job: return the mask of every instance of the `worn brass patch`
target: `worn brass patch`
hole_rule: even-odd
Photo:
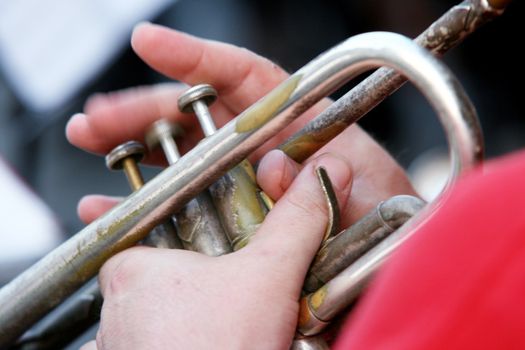
[[[238,166],[231,170],[230,173],[235,182],[235,187],[232,192],[232,207],[236,221],[236,226],[239,230],[237,239],[241,241],[234,243],[234,250],[238,250],[247,244],[250,236],[253,235],[258,227],[264,219],[265,213],[257,197],[258,191],[258,187],[254,180],[254,173],[250,163],[248,163],[243,166]],[[249,165],[250,170],[248,172],[246,165]]]
[[[302,326],[307,325],[310,320],[311,316],[309,310],[307,297],[302,297],[300,300],[300,308],[298,321],[298,325],[299,329]]]
[[[275,116],[276,112],[288,99],[297,86],[302,76],[300,75],[293,75],[269,93],[261,102],[256,104],[245,112],[239,119],[236,124],[236,132],[241,133],[252,131],[260,127]]]
[[[313,293],[309,299],[310,303],[309,304],[314,310],[318,309],[323,303],[327,295],[327,286],[325,285],[318,290],[314,293]]]
[[[285,143],[278,147],[291,158],[297,162],[301,163],[317,151],[345,129],[349,125],[341,121],[336,121],[336,122],[326,125],[317,126],[310,129],[304,129],[300,131]]]
[[[274,200],[268,196],[265,192],[261,191],[259,191],[258,194],[260,199],[268,211],[272,210],[275,204]]]
[[[245,159],[246,160],[241,161],[238,166],[241,166],[249,177],[251,178],[254,183],[256,183],[256,175],[254,169],[252,165],[249,161]]]

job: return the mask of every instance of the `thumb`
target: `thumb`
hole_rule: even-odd
[[[348,161],[333,154],[327,153],[312,160],[302,169],[286,192],[278,201],[263,223],[252,241],[244,250],[248,251],[265,264],[276,264],[274,271],[280,271],[288,278],[296,279],[292,285],[301,287],[312,259],[319,248],[320,244],[328,223],[328,206],[322,189],[316,173],[316,169],[322,167],[327,171],[340,204],[345,203],[350,193],[352,178],[352,172]]]

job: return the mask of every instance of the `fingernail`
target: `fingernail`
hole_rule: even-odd
[[[282,159],[283,175],[281,182],[281,187],[284,188],[288,188],[293,181],[297,176],[299,172],[299,167],[292,159],[287,156],[284,152],[280,151]]]
[[[279,183],[279,189],[282,181],[284,162],[284,154],[278,150],[272,150],[265,155],[260,161],[258,165],[256,174],[258,183],[264,191],[274,199],[278,198],[281,194],[275,185]]]
[[[113,196],[98,194],[89,194],[87,195],[86,195],[80,199],[80,202],[85,201],[96,200],[113,201],[118,202],[122,201],[125,197],[121,196]]]
[[[140,21],[142,22],[138,22],[133,28],[133,31],[138,30],[136,29],[142,26],[147,26],[152,24],[151,22],[147,21]]]
[[[85,130],[84,129],[88,127],[87,124],[86,115],[83,113],[75,113],[69,120],[66,125],[65,131],[67,140],[71,142],[72,142],[74,138],[75,134],[81,133]]]
[[[258,174],[264,174],[264,177],[268,178],[272,178],[272,181],[279,181],[281,187],[287,188],[293,180],[297,175],[298,171],[297,167],[293,162],[283,151],[279,150],[272,150],[265,155],[261,160],[258,167]],[[274,178],[273,174],[280,174],[279,178]]]
[[[81,121],[79,120],[84,120],[86,117],[87,116],[83,113],[74,113],[76,114],[72,115],[68,122],[68,124],[72,123],[76,123]]]
[[[280,170],[283,175],[283,181],[287,182],[291,182],[295,178],[298,173],[297,168],[293,163],[293,161],[281,150],[276,149],[269,152],[263,159],[267,158],[266,161],[271,164],[276,168]]]
[[[111,196],[96,194],[88,194],[90,195],[86,195],[80,199],[77,205],[77,212],[81,212],[84,207],[90,203],[93,203],[93,201],[99,201],[99,203],[103,203],[107,204],[110,202],[114,202],[114,204],[113,205],[118,203],[122,201],[125,197],[117,196]]]
[[[281,151],[277,150],[272,150],[263,156],[259,163],[257,167],[257,173],[263,173],[267,175],[273,173],[275,169],[281,169],[283,165],[283,155]]]
[[[340,192],[346,190],[350,184],[352,179],[352,170],[347,160],[334,154],[330,153],[327,153],[320,156],[314,160],[314,168],[323,167],[326,171],[335,190]]]

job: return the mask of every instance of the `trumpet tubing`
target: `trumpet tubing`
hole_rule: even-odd
[[[335,102],[298,132],[279,146],[287,155],[298,162],[302,162],[318,150],[334,137],[350,125],[356,122],[363,116],[406,83],[407,78],[388,67],[382,67],[365,79]],[[498,1],[475,0],[466,0],[448,10],[414,40],[419,45],[427,49],[438,57],[459,44],[481,26],[503,13],[503,7],[511,1]]]
[[[448,185],[463,171],[477,165],[483,157],[483,141],[475,110],[460,84],[445,66],[415,43],[425,46],[438,56],[457,44],[481,25],[501,13],[509,0],[467,0],[451,9],[413,42],[398,34],[379,32],[363,34],[350,38],[310,62],[222,128],[207,137],[194,148],[110,211],[86,227],[0,290],[0,349],[10,344],[32,325],[96,274],[104,262],[112,256],[144,239],[152,229],[168,219],[210,186],[212,193],[226,190],[233,196],[232,188],[238,185],[226,176],[217,184],[213,184],[261,145],[322,98],[328,95],[357,75],[372,68],[384,66],[362,82],[308,124],[302,130],[279,147],[296,161],[303,161],[398,88],[407,80],[411,81],[428,100],[436,112],[445,130],[450,150],[452,168]],[[294,342],[296,349],[323,348],[323,342],[316,336],[338,311],[350,303],[373,273],[393,251],[418,229],[446,197],[442,196],[429,206],[414,198],[393,199],[381,204],[354,227],[326,240],[306,280],[305,294],[301,301],[299,332],[303,335]],[[253,200],[261,206],[246,215],[240,215],[235,208],[222,208],[227,217],[240,217],[248,231],[229,238],[235,249],[242,247],[263,219],[272,202],[263,195]],[[364,227],[373,233],[364,244],[347,245],[360,239],[354,235]],[[189,222],[201,214],[190,206],[185,208]],[[243,171],[247,182],[254,181],[251,172],[239,164],[236,171]],[[388,211],[393,202],[402,204],[400,209]],[[236,226],[239,222],[226,222],[223,218],[222,226]],[[184,225],[186,220],[182,216],[179,224]]]
[[[345,41],[314,60],[282,83],[266,96],[214,134],[208,137],[187,154],[106,214],[95,221],[6,286],[0,292],[0,324],[5,325],[0,331],[1,342],[8,342],[19,336],[21,332],[96,274],[101,265],[112,255],[131,246],[145,237],[148,232],[216,180],[240,160],[245,158],[260,145],[291,122],[320,99],[329,94],[356,75],[373,67],[390,66],[408,77],[428,98],[444,124],[452,150],[452,159],[456,165],[454,175],[476,163],[483,151],[479,141],[478,123],[472,107],[459,83],[441,63],[410,40],[397,34],[377,32],[358,35]]]
[[[181,241],[185,249],[205,254],[209,256],[219,256],[228,253],[232,251],[226,235],[213,207],[212,200],[205,190],[190,201],[179,211],[175,215],[175,222],[177,226],[177,234]],[[179,160],[180,156],[174,137],[183,133],[182,128],[163,119],[160,119],[153,124],[146,133],[145,139],[150,151],[160,145],[169,164],[174,164]]]

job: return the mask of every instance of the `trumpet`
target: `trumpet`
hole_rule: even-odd
[[[193,149],[110,211],[86,227],[0,290],[0,348],[8,346],[32,325],[96,274],[104,262],[116,253],[132,246],[146,237],[151,230],[163,222],[211,185],[268,139],[290,123],[320,99],[328,95],[357,75],[372,68],[385,66],[372,75],[312,121],[301,131],[280,147],[295,160],[302,161],[395,90],[407,79],[423,93],[437,113],[446,132],[450,150],[452,168],[448,185],[462,172],[480,163],[483,156],[483,141],[475,110],[461,86],[449,70],[430,54],[405,37],[391,33],[377,32],[358,35],[346,40],[309,63],[221,129],[206,138]],[[314,342],[319,349],[323,346],[315,336],[323,329],[331,318],[354,299],[369,278],[397,247],[417,231],[446,197],[445,191],[435,202],[422,208],[419,213],[358,258],[348,267],[342,265],[327,278],[316,275],[309,279],[318,281],[301,300],[301,313],[299,319],[299,337],[294,347],[307,349]],[[416,40],[439,55],[460,42],[470,33],[487,21],[500,14],[509,1],[467,0],[447,12]],[[388,215],[380,209],[387,208],[385,203],[377,210],[382,221]],[[446,31],[436,30],[444,26],[450,30]],[[337,236],[325,244],[337,241]],[[311,303],[315,299],[323,303]],[[414,207],[420,210],[418,202]]]

